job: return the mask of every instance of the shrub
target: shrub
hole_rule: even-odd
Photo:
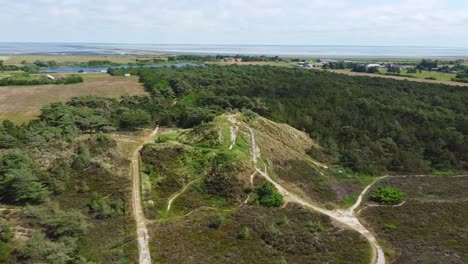
[[[209,219],[209,227],[212,228],[216,229],[220,227],[224,222],[225,220],[224,216],[218,213],[211,215]]]
[[[262,185],[258,187],[255,188],[254,192],[255,192],[257,196],[257,200],[260,205],[268,207],[280,207],[284,202],[283,196],[279,193],[273,185],[272,183],[268,182],[267,182]]]
[[[73,164],[73,168],[80,170],[87,168],[89,166],[91,159],[91,155],[89,149],[84,143],[80,143],[78,147],[77,155],[75,157]]]
[[[10,253],[12,249],[11,242],[11,241],[13,237],[13,233],[10,226],[5,220],[1,219],[0,222],[0,262],[3,263],[7,263],[10,258]]]
[[[308,231],[313,233],[318,232],[325,231],[325,228],[320,221],[309,221],[306,225],[306,227]]]
[[[111,200],[110,200],[106,198],[102,198],[95,196],[88,205],[91,214],[93,214],[95,218],[99,219],[103,219],[108,218],[114,215],[119,215],[123,213],[124,204],[122,200],[121,199]]]
[[[240,239],[245,240],[249,240],[251,237],[250,233],[250,229],[248,227],[244,227],[242,230],[242,232],[239,236]]]
[[[282,217],[277,223],[279,226],[289,226],[289,219],[286,215]]]
[[[397,188],[391,187],[379,187],[374,193],[370,199],[381,204],[395,205],[400,203],[405,199],[405,195]]]

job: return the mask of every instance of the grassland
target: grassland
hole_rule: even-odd
[[[16,123],[23,123],[36,118],[42,106],[55,102],[64,102],[69,100],[74,97],[93,95],[113,98],[117,98],[125,94],[134,95],[146,94],[140,84],[139,84],[136,77],[113,77],[107,74],[95,73],[82,74],[84,79],[83,83],[67,85],[49,85],[27,86],[10,86],[0,87],[0,121],[8,119]]]
[[[407,196],[406,201],[402,206],[394,207],[389,206],[369,207],[363,209],[361,216],[376,233],[381,240],[388,257],[395,263],[468,263],[468,254],[466,247],[468,240],[468,197],[466,192],[468,185],[468,177],[412,177],[408,176],[404,178],[388,178],[374,186],[373,190],[381,186],[394,186],[402,190]]]
[[[209,64],[224,65],[230,65],[234,64],[239,65],[266,65],[273,66],[290,67],[294,67],[294,63],[286,61],[276,61],[278,62],[273,61],[269,62],[268,61],[264,62],[262,61],[258,61],[246,62],[248,61],[242,62],[225,62],[217,61],[214,61],[210,62],[205,62]]]
[[[21,62],[25,61],[28,63],[32,63],[37,60],[48,61],[55,61],[60,64],[71,63],[77,63],[86,62],[94,60],[107,60],[115,63],[119,63],[123,64],[128,63],[136,63],[138,59],[143,60],[148,59],[161,58],[157,55],[138,55],[140,56],[132,55],[13,55],[11,56],[0,56],[0,60],[4,60],[4,63],[10,65],[10,64],[20,66]]]
[[[320,215],[294,205],[289,205],[284,208],[275,209],[251,206],[245,206],[234,212],[225,212],[213,210],[197,211],[189,217],[175,219],[150,226],[152,240],[151,247],[153,258],[159,263],[270,263],[274,264],[291,263],[368,263],[370,258],[367,242],[355,232],[344,230],[333,225],[329,219]],[[220,227],[216,228],[210,227],[211,218],[223,215],[224,221]]]
[[[349,75],[356,76],[364,76],[382,78],[386,78],[400,80],[405,80],[418,82],[431,83],[440,83],[449,85],[464,86],[468,86],[468,84],[459,82],[450,81],[450,78],[455,77],[455,74],[423,71],[422,73],[411,74],[407,74],[415,77],[409,77],[389,75],[379,74],[365,73],[357,72],[353,72],[349,69],[341,70],[333,70],[326,70],[332,72]],[[437,80],[432,80],[424,79],[428,77],[433,77]],[[387,70],[381,70],[382,74]],[[402,74],[407,75],[406,72]]]

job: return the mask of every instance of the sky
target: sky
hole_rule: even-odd
[[[223,44],[310,45],[427,46],[460,47],[468,47],[468,0],[271,0],[24,0],[18,1],[0,0],[0,42],[52,42],[162,44]]]

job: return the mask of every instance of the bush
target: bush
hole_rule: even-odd
[[[306,227],[308,231],[313,233],[318,232],[324,231],[325,229],[325,228],[320,221],[309,221],[306,225]]]
[[[225,220],[224,216],[218,213],[214,214],[209,217],[209,227],[215,229],[219,228],[224,222]]]
[[[3,263],[7,263],[10,258],[10,253],[12,249],[12,247],[11,242],[13,237],[13,233],[10,226],[5,220],[1,219],[0,222],[0,262]]]
[[[119,215],[123,213],[124,204],[122,200],[121,199],[111,200],[110,200],[106,198],[94,197],[88,205],[91,214],[93,214],[95,218],[99,219],[103,219],[108,218],[114,215]]]
[[[250,233],[250,229],[248,227],[244,227],[242,230],[242,232],[239,236],[240,239],[245,240],[249,240],[251,237]]]
[[[91,159],[91,155],[89,149],[84,143],[80,143],[78,147],[78,150],[72,165],[74,169],[81,170],[86,168],[90,165]]]
[[[268,182],[267,182],[262,185],[258,187],[255,188],[254,192],[255,192],[257,196],[257,200],[260,205],[267,207],[280,207],[284,202],[283,196],[279,193],[273,185],[272,183]]]
[[[371,198],[372,200],[381,204],[394,205],[401,203],[405,198],[405,196],[398,188],[390,187],[379,187],[374,193]]]
[[[64,211],[58,208],[58,206],[54,204],[47,204],[49,205],[36,207],[30,206],[26,207],[25,213],[27,217],[33,219],[33,222],[41,226],[48,235],[55,238],[66,237],[77,237],[86,233],[90,225],[84,215],[78,211]]]

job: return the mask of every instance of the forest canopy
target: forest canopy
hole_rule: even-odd
[[[336,163],[358,171],[370,173],[400,172],[417,173],[440,171],[467,170],[468,144],[467,138],[468,128],[468,92],[466,88],[439,84],[433,84],[365,77],[349,76],[325,72],[267,66],[233,66],[220,66],[147,69],[111,69],[110,74],[119,75],[130,72],[138,74],[146,89],[153,97],[177,99],[177,103],[167,111],[163,118],[165,123],[174,123],[183,127],[192,127],[210,119],[228,109],[249,109],[275,121],[284,122],[307,132],[325,148]]]

